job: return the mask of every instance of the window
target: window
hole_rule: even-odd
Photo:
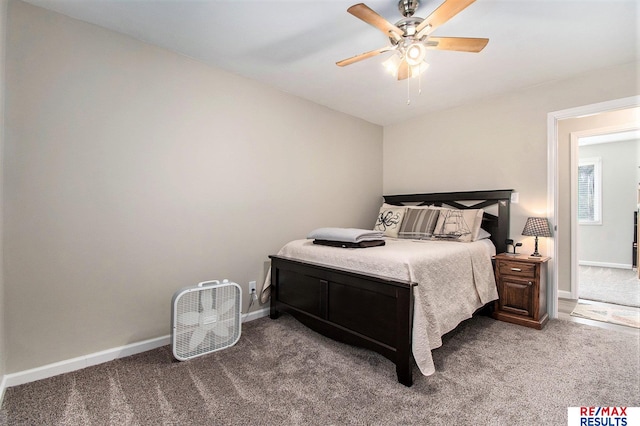
[[[579,160],[578,173],[578,216],[579,224],[590,224],[597,225],[602,224],[602,202],[601,189],[602,185],[601,158],[586,158]]]

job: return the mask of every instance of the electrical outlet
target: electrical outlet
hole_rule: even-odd
[[[250,281],[249,284],[249,288],[250,294],[256,293],[256,281]]]

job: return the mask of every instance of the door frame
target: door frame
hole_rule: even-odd
[[[550,318],[558,318],[558,273],[557,262],[559,251],[556,239],[558,230],[558,213],[556,209],[559,203],[558,176],[559,171],[558,156],[558,122],[565,119],[578,117],[616,110],[640,106],[640,95],[623,98],[551,112],[547,114],[547,203],[551,225],[555,235],[549,239],[549,250],[553,256],[549,264],[548,273],[549,277],[548,311]],[[575,250],[575,243],[571,240],[571,251]],[[572,281],[574,275],[572,270]],[[572,282],[572,292],[574,287]],[[567,294],[569,298],[572,294]]]

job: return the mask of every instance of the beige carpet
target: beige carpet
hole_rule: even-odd
[[[632,307],[617,305],[594,304],[579,302],[576,306],[571,314],[572,316],[610,323],[633,327],[640,328],[640,309]]]
[[[636,271],[630,269],[608,268],[581,265],[578,270],[579,280],[579,298],[583,299],[628,306],[640,307],[640,280]]]
[[[241,340],[233,347],[185,362],[174,362],[168,346],[70,373],[7,389],[0,413],[0,425],[190,425],[286,426],[293,425],[403,425],[458,426],[499,425],[518,426],[567,424],[567,407],[586,406],[640,406],[640,340],[626,334],[562,320],[551,320],[542,331],[479,316],[465,322],[444,337],[443,347],[433,351],[436,373],[427,378],[414,371],[415,386],[408,388],[397,383],[393,364],[378,354],[337,343],[312,332],[286,314],[277,320],[263,318],[244,324]]]

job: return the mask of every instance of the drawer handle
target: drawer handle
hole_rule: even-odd
[[[523,270],[520,268],[513,268],[512,266],[511,271],[520,272]]]
[[[533,285],[533,283],[534,282],[530,281],[526,284],[529,286]]]

